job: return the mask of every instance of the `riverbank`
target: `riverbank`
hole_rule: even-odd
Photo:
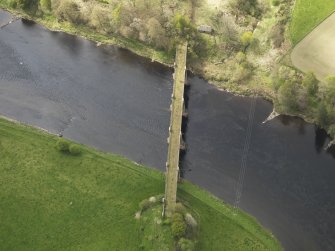
[[[138,41],[130,39],[127,39],[121,36],[113,35],[104,35],[100,33],[95,32],[91,29],[83,25],[79,26],[73,24],[69,22],[58,22],[57,18],[50,14],[46,14],[42,17],[33,16],[23,11],[16,9],[11,8],[5,3],[0,1],[0,7],[18,17],[33,21],[39,24],[52,31],[59,32],[64,32],[73,35],[78,36],[97,43],[97,46],[104,44],[107,45],[114,45],[118,47],[126,49],[140,56],[151,59],[153,61],[160,63],[169,67],[173,67],[174,57],[174,53],[169,54],[164,51],[161,51],[148,46]]]
[[[57,151],[55,147],[57,137],[28,126],[20,125],[0,118],[0,152],[3,157],[0,160],[1,174],[1,215],[4,220],[0,227],[0,234],[4,237],[0,244],[1,249],[19,249],[23,247],[31,249],[37,249],[42,247],[49,250],[58,250],[66,247],[89,248],[90,250],[108,248],[134,250],[143,245],[149,248],[151,242],[142,238],[139,224],[134,217],[140,201],[154,195],[163,193],[164,187],[164,178],[163,174],[153,169],[149,169],[116,155],[103,153],[82,145],[82,152],[78,157]],[[280,244],[251,217],[240,211],[235,210],[203,190],[187,182],[183,182],[179,187],[178,198],[186,204],[188,208],[196,213],[200,228],[197,250],[219,249],[223,245],[230,250],[281,250]]]

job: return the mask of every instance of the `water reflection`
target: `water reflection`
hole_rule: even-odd
[[[21,19],[21,21],[24,25],[26,27],[33,27],[36,23],[33,21],[26,19]]]
[[[70,35],[63,33],[59,33],[57,34],[59,35],[55,36],[59,42],[59,44],[63,46],[71,55],[76,56],[80,55],[81,50],[82,46],[83,43],[87,41],[84,41],[80,38],[76,36]]]
[[[315,127],[315,148],[317,152],[317,153],[321,153],[321,152],[323,149],[328,138],[326,131],[316,126]]]

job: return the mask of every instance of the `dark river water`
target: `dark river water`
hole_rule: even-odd
[[[170,114],[169,109],[172,86],[172,70],[134,55],[127,51],[111,46],[96,47],[94,43],[72,36],[57,32],[50,32],[38,25],[19,20],[0,29],[0,114],[57,133],[61,132],[66,137],[105,151],[117,153],[136,161],[164,171],[167,153],[167,138]],[[220,91],[197,77],[189,77],[188,108],[189,116],[185,131],[187,150],[182,162],[183,174],[185,178],[210,191],[230,204],[234,204],[254,216],[278,238],[286,250],[335,250],[335,154],[324,150],[329,140],[323,131],[316,130],[314,126],[306,123],[299,119],[281,116],[267,123],[262,123],[272,111],[271,104],[261,99],[256,100],[254,117],[250,110],[253,100],[239,97]],[[12,18],[9,14],[0,11],[0,26]]]

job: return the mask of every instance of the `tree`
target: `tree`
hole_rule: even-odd
[[[330,136],[335,140],[335,125],[334,124],[330,126],[328,131],[329,131]]]
[[[77,3],[71,0],[64,0],[66,1],[62,1],[56,11],[56,15],[60,20],[64,20],[77,24],[81,23],[83,21],[81,17],[80,9]]]
[[[324,102],[321,102],[318,109],[318,113],[317,118],[319,125],[323,128],[327,128],[329,125],[330,121],[330,117],[326,106]]]
[[[317,94],[319,87],[319,82],[316,78],[313,72],[308,72],[305,76],[302,82],[303,86],[305,86],[307,89],[309,95],[315,96]]]
[[[296,98],[296,102],[298,107],[300,111],[303,111],[307,108],[308,104],[308,92],[307,88],[302,87],[304,86],[299,86],[299,87],[296,91],[297,93]]]
[[[149,37],[149,42],[155,45],[156,47],[161,48],[165,48],[167,47],[169,43],[169,39],[166,37],[164,28],[161,24],[156,18],[152,17],[147,22],[146,27],[148,32],[147,33],[148,39]]]
[[[43,11],[47,11],[47,12],[51,11],[51,0],[40,0],[40,4]]]
[[[335,76],[330,76],[326,78],[327,83],[326,90],[326,98],[327,102],[333,106],[335,106]]]
[[[249,31],[248,32],[244,32],[241,37],[241,40],[242,44],[246,50],[247,48],[254,40],[253,33]]]
[[[17,0],[17,5],[21,8],[26,11],[34,11],[36,10],[38,6],[38,2],[40,1],[36,0]]]
[[[229,5],[233,13],[234,14],[238,16],[239,15],[249,15],[255,17],[260,17],[260,16],[262,13],[261,7],[260,6],[258,0],[230,0]]]
[[[295,83],[289,82],[290,81],[285,81],[279,88],[277,97],[280,104],[286,111],[297,111],[296,92],[297,89]]]
[[[193,31],[193,28],[188,17],[187,16],[179,15],[181,14],[176,14],[175,19],[174,25],[176,30],[179,35],[185,38],[188,38],[189,34],[190,36]]]
[[[91,15],[91,24],[96,30],[101,31],[105,33],[108,33],[111,29],[111,24],[109,14],[109,9],[103,8],[101,6],[97,5],[93,8]]]

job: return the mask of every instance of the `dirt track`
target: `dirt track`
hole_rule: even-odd
[[[335,28],[334,30],[335,22],[335,13],[327,19],[317,27],[300,42],[293,50],[291,56],[294,66],[305,72],[308,71],[313,71],[320,80],[324,80],[327,76],[331,75],[335,75]]]

